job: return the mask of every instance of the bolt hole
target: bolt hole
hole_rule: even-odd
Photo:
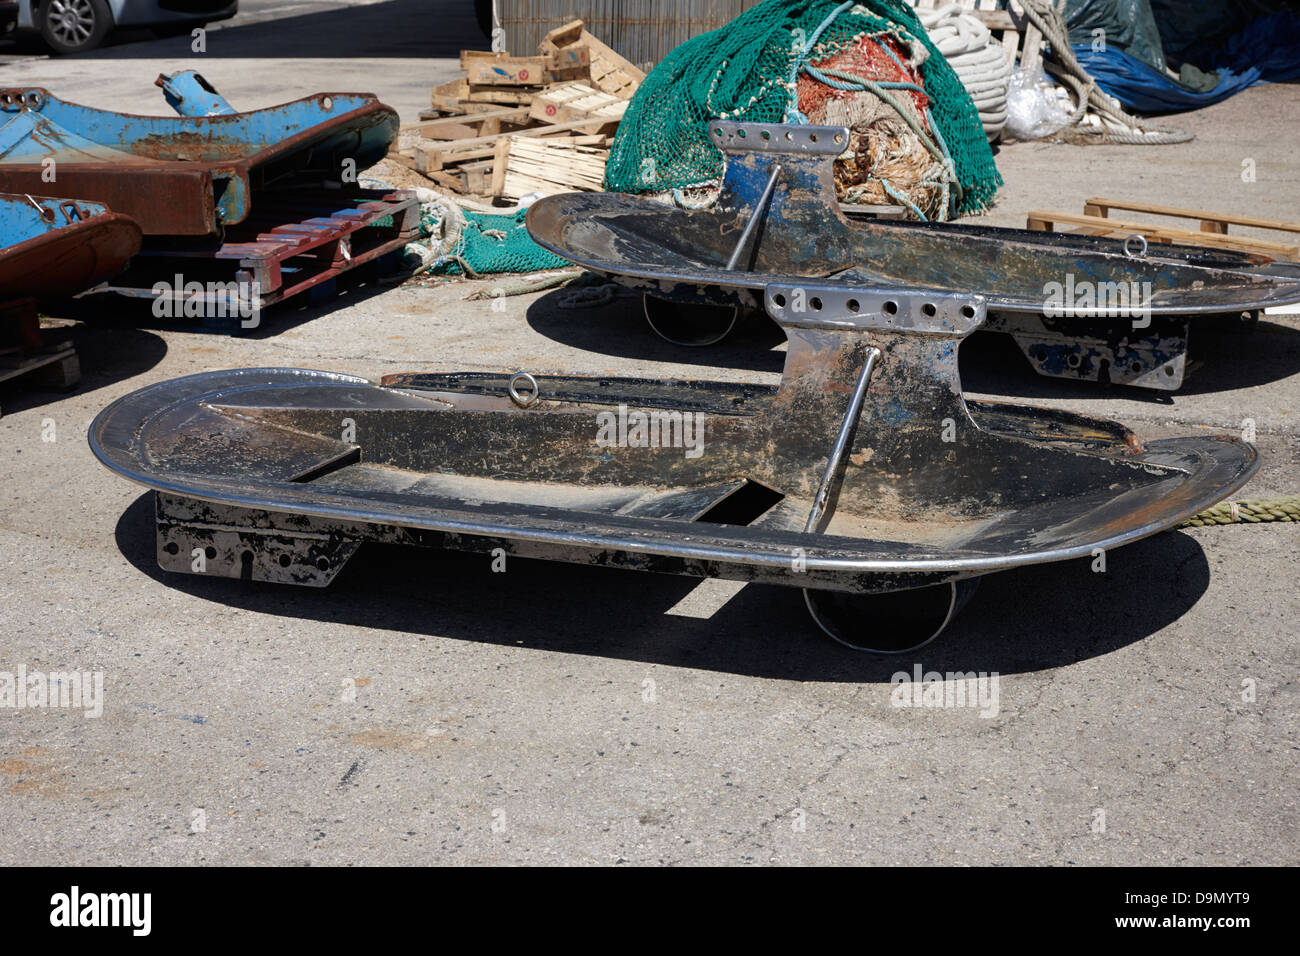
[[[922,314],[928,317],[934,317],[937,312],[936,306],[932,303],[923,303],[921,310]]]
[[[761,134],[763,140],[768,142],[771,138],[771,133],[767,130],[763,130]]]
[[[810,299],[809,304],[813,311],[820,311],[823,306],[822,300],[818,297],[814,297]]]
[[[815,133],[811,133],[809,137],[811,142],[815,143],[818,142],[818,135]]]
[[[745,130],[742,128],[737,130],[737,134],[739,138],[746,138],[747,134]]]
[[[898,303],[892,300],[888,300],[883,304],[882,309],[883,313],[887,315],[895,315],[898,310]]]
[[[241,563],[247,565],[252,563],[254,558],[253,552],[250,550],[245,550],[241,552]]]
[[[1141,363],[1135,360],[1130,367],[1133,373],[1140,373],[1142,368]]]
[[[330,566],[328,559],[321,557],[315,563],[317,568],[321,571],[327,571]]]
[[[846,304],[848,311],[855,314],[860,311],[860,304],[858,300],[850,298]]]
[[[1077,368],[1080,364],[1081,358],[1076,354],[1072,354],[1067,357],[1067,364],[1072,368]]]
[[[1164,371],[1166,375],[1172,377],[1175,373],[1175,369],[1171,366],[1165,366]]]
[[[287,554],[281,554],[278,559],[278,563],[279,563],[281,567],[288,567],[291,563],[291,557]]]
[[[782,294],[779,293],[773,296],[773,301],[776,306],[780,308],[784,308],[786,304],[786,297]]]
[[[171,555],[175,555],[179,553],[179,547],[177,543],[173,542],[169,542],[163,547],[165,552]]]
[[[787,141],[793,141],[794,139],[793,133],[790,131],[785,132],[785,137]]]
[[[207,559],[211,560],[217,558],[217,550],[212,546],[206,547],[204,552]]]
[[[843,143],[843,138],[842,134],[837,133],[834,137],[834,142],[838,144]]]
[[[962,307],[961,312],[964,317],[968,318],[974,318],[976,314],[976,309],[969,304]]]

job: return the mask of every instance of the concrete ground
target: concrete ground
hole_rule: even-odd
[[[301,366],[377,376],[396,371],[473,369],[777,380],[782,357],[780,338],[758,322],[718,350],[685,353],[650,336],[628,299],[594,309],[564,308],[557,294],[509,298],[503,312],[464,297],[483,284],[453,282],[353,289],[324,304],[271,310],[257,335],[236,339],[137,323],[113,306],[67,328],[80,347],[85,381],[70,395],[10,389],[1,394],[0,521],[0,671],[102,670],[105,702],[98,720],[64,708],[0,712],[0,862],[53,864],[654,863],[1282,864],[1297,862],[1298,524],[1175,530],[1109,554],[1106,574],[1078,561],[989,577],[946,636],[916,654],[885,660],[849,653],[814,630],[795,591],[519,561],[497,575],[480,556],[364,550],[326,591],[167,575],[155,567],[149,495],[99,466],[85,446],[88,423],[110,401],[147,384],[199,371],[257,365]],[[442,4],[436,29],[407,26],[419,3],[398,1],[214,30],[207,59],[180,57],[167,42],[121,44],[79,61],[17,55],[0,67],[3,86],[37,84],[92,105],[166,112],[151,79],[160,71],[195,64],[240,107],[261,106],[319,90],[373,89],[413,120],[430,85],[452,75],[459,46],[481,46],[459,4]],[[1103,194],[1300,220],[1300,86],[1273,86],[1172,121],[1197,132],[1189,145],[1143,148],[1016,144],[997,154],[1007,184],[991,222],[1019,226],[1031,207],[1081,211],[1083,198]],[[999,343],[971,343],[962,358],[969,390],[1120,419],[1146,437],[1238,430],[1253,418],[1265,464],[1244,498],[1300,491],[1300,316],[1266,320],[1252,337],[1206,336],[1202,367],[1172,396],[1040,380]],[[919,663],[923,670],[998,672],[998,714],[891,706],[891,675]]]

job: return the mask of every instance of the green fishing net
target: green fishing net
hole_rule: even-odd
[[[707,135],[707,123],[715,118],[752,122],[782,122],[791,103],[790,81],[804,63],[831,57],[863,37],[891,33],[910,45],[922,44],[930,54],[920,69],[936,132],[951,158],[961,193],[959,212],[974,212],[989,206],[1001,182],[975,106],[954,71],[926,35],[912,8],[902,0],[861,0],[856,4],[827,0],[764,0],[721,28],[693,38],[674,49],[642,83],[628,107],[611,150],[605,178],[606,190],[633,193],[658,192],[689,187],[720,178],[723,170],[723,156]]]
[[[433,249],[434,257],[428,268],[429,273],[444,275],[480,275],[506,273],[525,273],[572,267],[572,263],[545,249],[532,240],[524,224],[525,209],[499,215],[460,209],[456,230],[449,232],[443,221],[450,211],[447,202],[421,204],[421,232],[424,237],[450,236],[450,240],[441,243],[422,241],[419,245]]]

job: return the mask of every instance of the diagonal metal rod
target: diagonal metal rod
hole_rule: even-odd
[[[820,532],[820,523],[831,495],[840,484],[840,467],[842,459],[854,432],[864,399],[875,365],[881,354],[878,348],[872,347],[867,350],[866,359],[857,381],[849,406],[843,419],[805,527],[805,533]]]
[[[752,236],[763,217],[772,195],[778,178],[782,170],[782,165],[778,163],[773,166],[764,190],[729,259],[726,268],[731,271],[736,269],[743,253],[746,249]]]

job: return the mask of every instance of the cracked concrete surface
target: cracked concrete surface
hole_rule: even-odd
[[[0,859],[5,863],[818,863],[1283,864],[1297,861],[1297,524],[1173,531],[1109,554],[1104,575],[1084,560],[989,577],[946,637],[915,654],[888,660],[854,656],[811,627],[796,593],[770,587],[697,592],[690,580],[514,560],[498,575],[482,557],[381,549],[363,552],[325,592],[163,574],[154,563],[149,498],[93,461],[84,441],[89,420],[109,401],[151,382],[215,368],[285,364],[377,376],[399,370],[501,369],[776,381],[783,353],[778,334],[757,322],[718,350],[684,353],[649,336],[629,299],[598,309],[563,309],[556,294],[508,299],[504,311],[464,298],[476,283],[347,289],[337,300],[267,312],[263,331],[241,340],[136,324],[137,315],[103,304],[67,327],[83,353],[84,385],[68,396],[10,388],[2,394],[0,556],[4,601],[0,670],[103,670],[104,716],[88,720],[72,709],[0,711]],[[1103,193],[1299,220],[1300,86],[1264,87],[1173,122],[1196,129],[1195,143],[1146,149],[1024,145],[1003,148],[997,158],[1008,184],[990,221],[1018,226],[1030,208],[1080,209],[1084,197]],[[1169,396],[1035,379],[1016,355],[985,342],[962,357],[970,390],[1120,419],[1148,438],[1236,428],[1254,418],[1265,466],[1243,497],[1297,492],[1300,320],[1277,317],[1250,338],[1214,337],[1185,391]],[[202,66],[220,90],[237,81],[253,106],[340,85],[335,74],[365,69],[368,89],[425,88],[455,69],[451,59],[421,61],[418,77],[385,63],[278,62],[274,81],[231,60]],[[0,65],[12,83],[40,82],[63,95],[108,104],[126,86],[152,103],[157,63],[133,47],[130,55]],[[999,713],[891,706],[892,674],[922,670],[1000,673]],[[1241,158],[1256,159],[1257,182],[1240,183]]]

